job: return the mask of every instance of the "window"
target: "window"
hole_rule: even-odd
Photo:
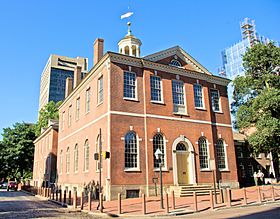
[[[88,140],[85,141],[84,150],[84,171],[88,171],[89,165],[89,145]]]
[[[202,137],[200,137],[198,141],[199,151],[200,168],[203,169],[208,169],[209,167],[209,160],[208,151],[207,142],[206,138]]]
[[[165,159],[165,154],[164,139],[162,135],[163,134],[157,133],[159,134],[154,135],[153,140],[153,147],[154,163],[154,167],[155,169],[160,167],[160,163],[159,159],[156,159],[155,155],[154,155],[157,149],[158,149],[163,153],[162,160],[162,165],[163,167],[167,166],[165,164],[166,157]]]
[[[76,120],[79,120],[80,114],[80,98],[77,98],[76,101]]]
[[[213,111],[220,111],[220,99],[219,92],[220,91],[211,89],[210,91],[211,95],[211,102]]]
[[[216,153],[218,164],[218,168],[221,169],[226,169],[226,164],[225,149],[224,143],[222,139],[220,139],[217,141],[216,148]]]
[[[161,78],[156,76],[151,75],[150,78],[151,94],[151,100],[154,101],[158,102],[162,102],[162,98],[161,85]]]
[[[62,174],[63,164],[63,152],[61,149],[60,154],[60,169],[59,170],[60,174]]]
[[[62,130],[64,130],[65,120],[65,110],[62,114]]]
[[[244,178],[246,177],[246,173],[245,168],[243,164],[239,164],[239,169],[240,175],[243,179]]]
[[[86,112],[87,114],[90,110],[90,89],[89,87],[86,91]]]
[[[102,103],[103,101],[103,76],[101,76],[98,80],[98,104]]]
[[[71,126],[72,120],[72,105],[70,105],[68,109],[68,126]]]
[[[247,171],[248,171],[249,176],[251,176],[252,177],[254,173],[254,169],[252,164],[249,164],[248,167]]]
[[[136,74],[131,72],[124,72],[124,98],[135,99],[136,99]]]
[[[100,135],[98,135],[96,141],[95,153],[99,153],[100,147]],[[99,165],[101,164],[99,160],[96,160],[96,172],[100,171],[99,170]],[[100,167],[101,169],[102,172],[102,166]]]
[[[74,172],[78,172],[78,155],[79,157],[78,148],[78,144],[76,144],[74,148]]]
[[[186,151],[187,150],[185,144],[183,143],[178,143],[176,147],[176,151]]]
[[[242,147],[236,147],[236,150],[237,158],[243,158],[243,154]]]
[[[173,105],[173,111],[176,113],[185,113],[184,96],[184,85],[182,81],[180,81],[172,80],[172,87]]]
[[[178,60],[174,59],[170,62],[171,67],[172,66],[179,67],[181,67],[181,64]]]
[[[203,99],[202,86],[198,84],[194,84],[194,91],[195,107],[198,108],[204,108]]]
[[[66,173],[69,173],[70,167],[70,150],[68,146],[66,153]]]
[[[125,137],[125,168],[137,168],[138,166],[138,154],[137,139],[136,134],[133,132],[131,131],[127,133]]]

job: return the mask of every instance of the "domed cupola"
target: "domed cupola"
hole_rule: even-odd
[[[127,23],[128,27],[128,32],[126,36],[122,39],[120,40],[118,44],[119,48],[119,53],[126,55],[137,57],[140,57],[140,47],[142,44],[140,40],[138,39],[133,35],[132,36],[131,29],[130,30],[131,23],[129,22]]]

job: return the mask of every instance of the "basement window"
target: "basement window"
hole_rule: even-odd
[[[126,190],[126,198],[139,198],[139,196],[140,190],[138,189],[134,189],[136,190]]]

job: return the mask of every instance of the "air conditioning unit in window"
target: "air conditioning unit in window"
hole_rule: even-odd
[[[173,109],[174,107],[174,113],[185,114],[185,106],[183,105],[177,105],[175,103]]]

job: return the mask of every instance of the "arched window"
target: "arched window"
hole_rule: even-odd
[[[78,158],[79,154],[78,149],[78,144],[76,144],[74,148],[74,172],[78,172]]]
[[[60,167],[59,171],[62,175],[63,163],[63,150],[61,150],[60,153]]]
[[[89,144],[88,140],[86,140],[84,146],[84,171],[88,171],[89,167]]]
[[[179,67],[181,67],[181,64],[178,60],[174,59],[170,62],[171,67],[172,66]]]
[[[207,144],[206,138],[202,137],[200,137],[198,141],[199,152],[200,168],[203,169],[208,169],[209,167],[209,158]]]
[[[224,143],[222,139],[219,139],[216,144],[216,152],[218,167],[220,169],[226,169],[226,162],[225,147]]]
[[[96,141],[95,153],[99,153],[100,147],[100,135],[98,135]],[[99,171],[99,162],[100,164],[99,160],[96,160],[96,171]],[[101,169],[102,171],[102,166]]]
[[[136,56],[136,46],[134,44],[132,47],[132,55],[135,56]]]
[[[129,46],[126,46],[124,49],[124,51],[125,55],[129,55]]]
[[[70,167],[70,150],[68,146],[66,153],[66,173],[69,173]]]
[[[137,139],[136,134],[133,132],[131,131],[127,133],[125,137],[125,168],[137,168],[138,166],[138,154]]]
[[[185,144],[182,143],[178,143],[176,147],[176,151],[186,151],[186,148]]]
[[[153,153],[154,155],[157,149],[159,149],[162,153],[163,154],[162,159],[162,166],[165,167],[165,159],[166,161],[165,154],[166,156],[164,144],[164,139],[162,135],[163,134],[158,133],[154,135],[153,140]],[[160,163],[159,159],[156,159],[155,154],[154,156],[154,168],[158,168],[160,167]]]

